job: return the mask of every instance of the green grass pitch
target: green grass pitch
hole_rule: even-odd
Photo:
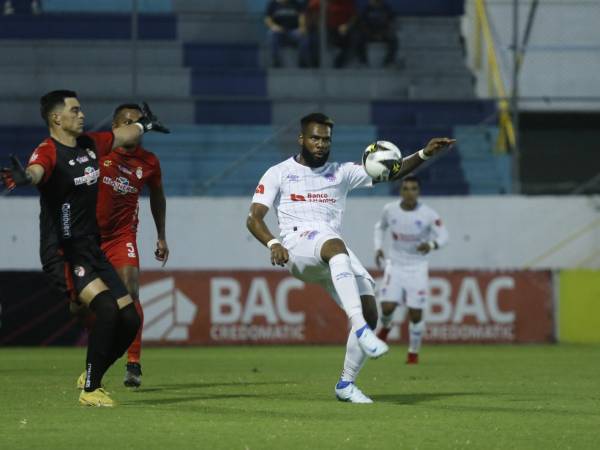
[[[600,347],[558,345],[554,346],[425,346],[420,366],[404,365],[405,346],[394,346],[390,354],[380,360],[367,362],[357,384],[377,402],[372,405],[355,405],[337,402],[332,393],[343,359],[343,347],[233,347],[144,349],[144,386],[135,392],[122,386],[124,360],[119,361],[105,378],[106,387],[120,404],[115,409],[79,407],[75,380],[83,368],[84,349],[0,349],[0,449],[226,449],[600,449]]]

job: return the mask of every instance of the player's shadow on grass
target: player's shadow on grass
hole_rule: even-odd
[[[484,395],[483,393],[475,392],[451,392],[449,393],[421,393],[373,395],[371,397],[375,402],[392,403],[403,405],[411,405],[453,397],[480,395]]]
[[[238,382],[203,383],[177,383],[156,385],[152,387],[139,389],[139,392],[159,392],[159,391],[199,389],[204,389],[218,387],[243,387],[262,386],[275,385],[296,384],[284,381],[260,382],[250,382],[240,381]]]
[[[257,394],[245,394],[242,393],[238,394],[217,394],[195,395],[183,397],[161,398],[147,398],[125,402],[123,404],[138,405],[165,405],[183,403],[207,400],[219,400],[234,399],[255,398],[260,396]]]

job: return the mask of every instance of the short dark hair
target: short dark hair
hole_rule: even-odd
[[[407,182],[415,182],[420,188],[420,181],[418,177],[413,174],[410,174],[402,178],[402,183]]]
[[[49,92],[40,98],[40,113],[42,118],[47,125],[49,125],[49,115],[57,106],[61,104],[64,106],[66,98],[76,98],[78,97],[76,92],[68,90],[57,90]]]
[[[329,127],[332,130],[334,126],[334,121],[330,118],[324,114],[320,113],[311,113],[301,118],[300,122],[301,126],[301,130],[304,131],[306,127],[310,123],[315,123],[325,125]]]
[[[144,113],[143,112],[141,108],[138,104],[134,103],[123,103],[125,104],[120,104],[114,111],[113,116],[113,120],[115,120],[120,112],[123,110],[127,109],[131,109],[139,111],[140,113]]]

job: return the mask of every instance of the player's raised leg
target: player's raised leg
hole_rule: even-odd
[[[368,357],[377,358],[387,353],[389,347],[374,334],[373,329],[376,325],[376,320],[370,327],[365,319],[358,287],[352,267],[349,254],[344,243],[341,239],[329,239],[322,246],[320,252],[321,259],[329,265],[331,279],[344,309],[351,323],[353,332],[356,334],[359,346]]]

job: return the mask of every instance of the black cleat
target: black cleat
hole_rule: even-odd
[[[138,363],[127,363],[126,368],[126,372],[124,380],[124,386],[129,387],[139,388],[142,383],[141,378],[142,374],[141,365]]]

